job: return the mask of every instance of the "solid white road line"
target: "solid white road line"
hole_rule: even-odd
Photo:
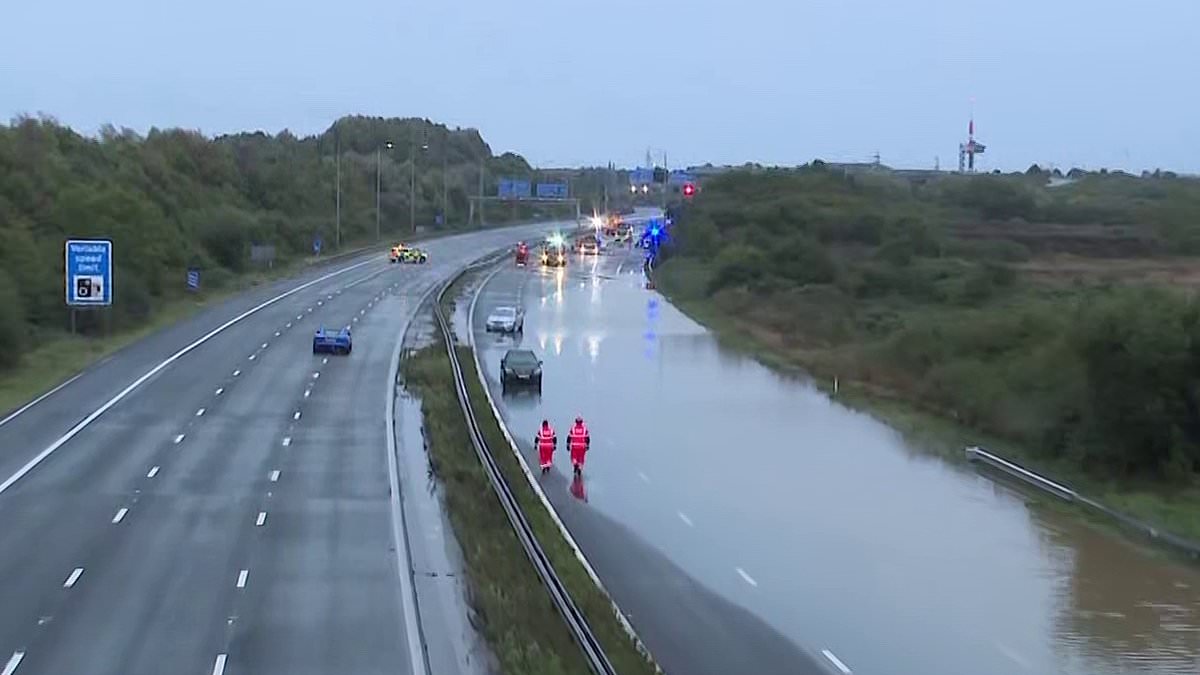
[[[211,674],[212,675],[223,675],[227,659],[227,655],[222,653],[217,655]]]
[[[83,373],[79,373],[21,407],[4,418],[0,422],[1,427],[50,396],[82,377]]]
[[[21,651],[15,651],[1,672],[0,670],[0,675],[13,675],[26,654]]]
[[[224,390],[222,389],[224,388],[219,388],[215,391],[215,395],[218,396],[222,395]]]
[[[684,523],[690,527],[694,527],[693,523],[687,515],[682,512],[678,512],[678,516]]]
[[[195,415],[195,416],[200,417],[198,416],[203,416],[206,410],[205,408],[201,408],[199,409],[198,409]]]
[[[294,288],[251,308],[220,325],[173,354],[142,375],[79,422],[67,432],[41,451],[24,465],[0,484],[0,493],[4,492],[85,428],[143,384],[176,361],[235,324],[271,305],[304,289],[357,268],[373,263],[376,259],[372,258],[329,273]]]
[[[263,526],[266,520],[267,514],[264,510],[263,512],[259,512],[256,521],[256,526],[260,527]]]
[[[746,582],[752,586],[757,587],[758,583],[748,574],[742,568],[738,567],[736,571]]]
[[[182,442],[185,438],[185,434],[178,434],[174,439],[174,444],[178,444]]]
[[[120,523],[124,518],[128,512],[128,508],[123,507],[118,510],[116,514],[113,518],[111,522],[114,524]]]
[[[151,479],[155,477],[158,473],[161,468],[157,465],[156,465],[150,469],[146,477]]]
[[[823,649],[822,653],[839,671],[845,675],[852,675],[852,671],[835,655],[829,649]]]
[[[64,588],[72,588],[76,583],[84,571],[83,567],[76,567],[66,580],[63,585]]]
[[[248,570],[244,569],[239,573],[236,585],[237,588],[244,588],[246,585],[248,574]]]
[[[394,345],[388,371],[384,401],[384,417],[389,488],[389,496],[393,544],[397,564],[396,568],[399,582],[396,586],[403,616],[409,657],[409,672],[413,675],[430,675],[429,665],[424,655],[423,643],[416,605],[416,598],[406,525],[404,521],[404,512],[400,500],[400,485],[395,427],[396,386],[395,379],[399,371],[400,356],[403,345],[398,339]]]
[[[291,437],[284,437],[282,441],[282,447],[286,447],[290,446],[291,442]]]
[[[273,470],[271,473],[269,478],[270,482],[277,482],[280,476],[280,470]]]

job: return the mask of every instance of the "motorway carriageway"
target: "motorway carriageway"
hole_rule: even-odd
[[[819,667],[862,675],[1115,675],[1119,674],[1192,675],[1200,671],[1200,571],[1085,524],[1074,514],[1037,506],[1039,499],[933,456],[876,419],[834,402],[802,380],[774,373],[746,357],[721,349],[710,334],[641,284],[639,250],[571,260],[565,272],[505,265],[482,289],[473,319],[474,335],[490,388],[528,463],[536,467],[531,440],[542,418],[551,419],[564,443],[569,423],[581,412],[589,423],[594,442],[582,481],[572,481],[566,451],[557,453],[555,472],[541,480],[551,502],[664,669],[680,673],[804,673]],[[544,394],[502,394],[497,380],[500,356],[516,344],[535,350],[544,361]],[[488,335],[480,323],[494,306],[517,304],[526,308],[524,336]]]
[[[16,416],[0,417],[0,572],[0,674],[9,675],[88,673],[300,674],[417,672],[421,669],[405,543],[395,539],[396,510],[385,435],[390,366],[419,300],[436,282],[485,252],[549,229],[541,225],[464,234],[423,243],[431,255],[427,265],[389,265],[381,253],[364,255],[237,297],[122,350]],[[312,331],[321,326],[354,328],[354,353],[348,357],[311,355]],[[461,640],[453,631],[425,626],[430,642]]]

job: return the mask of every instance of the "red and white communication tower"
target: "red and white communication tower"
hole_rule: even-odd
[[[974,124],[973,113],[969,121],[968,136],[966,143],[960,143],[959,148],[959,173],[968,172],[973,173],[975,170],[975,154],[984,154],[986,147],[984,144],[980,143],[974,139]]]

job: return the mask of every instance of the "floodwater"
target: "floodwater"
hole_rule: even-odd
[[[642,285],[636,253],[617,252],[573,264],[566,272],[505,268],[483,288],[474,319],[475,337],[491,387],[515,436],[531,438],[542,418],[549,418],[562,438],[575,414],[584,414],[594,437],[582,483],[571,488],[587,507],[623,525],[709,589],[746,609],[813,654],[828,650],[857,675],[1038,675],[1195,674],[1200,672],[1200,570],[1081,523],[1073,514],[1040,507],[1021,491],[925,453],[878,419],[842,406],[800,379],[775,373],[748,358],[722,349],[706,331]],[[495,377],[503,351],[518,344],[533,349],[545,360],[542,396],[501,396]],[[480,332],[479,321],[493,306],[520,304],[526,309],[524,337],[500,337]],[[565,457],[554,471],[568,473]]]

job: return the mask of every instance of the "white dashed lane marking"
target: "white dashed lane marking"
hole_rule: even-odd
[[[77,582],[85,569],[81,567],[76,567],[65,581],[63,585],[64,588],[72,588]]]
[[[290,437],[286,437],[282,439],[282,447],[286,447],[290,446],[291,442],[292,439]]]
[[[227,658],[227,654],[218,654],[210,675],[223,675],[225,668]]]
[[[21,651],[15,651],[4,667],[3,671],[0,671],[0,675],[13,675],[23,659],[25,655],[25,653]]]
[[[150,469],[146,476],[148,478],[154,478],[158,473],[161,468],[157,465]]]
[[[275,337],[280,337],[281,335],[281,331],[276,331],[274,334]]]
[[[280,476],[280,470],[273,470],[269,477],[270,482],[277,482]]]
[[[325,364],[329,363],[328,362],[328,358],[326,357],[325,359],[324,357],[322,363]]]
[[[736,572],[742,577],[744,581],[752,586],[757,587],[758,583],[746,572],[741,567],[736,568]]]
[[[237,588],[243,588],[246,586],[248,575],[248,570],[244,569],[239,573],[236,585]]]
[[[174,444],[178,444],[182,442],[185,438],[185,434],[178,434],[174,439]]]
[[[223,388],[219,388],[215,391],[215,395],[218,396],[222,395],[224,390]]]
[[[235,377],[239,376],[241,372],[240,369],[239,370],[235,370],[233,373],[234,378]]]
[[[690,527],[694,527],[694,524],[688,516],[682,512],[678,512],[678,516],[684,523]]]
[[[270,343],[265,342],[261,344],[261,349],[265,349],[268,348],[269,344]]]
[[[201,408],[199,409],[198,409],[195,415],[195,416],[200,417],[198,416],[203,416],[206,410],[205,408]]]
[[[646,483],[650,483],[650,480],[648,476],[644,473],[640,471],[638,471],[638,475],[641,480]]]
[[[258,514],[256,521],[256,526],[260,527],[264,525],[266,520],[267,514],[264,510]]]
[[[256,359],[256,354],[251,354],[247,359],[252,361]]]
[[[114,524],[120,523],[128,513],[128,509],[122,506],[117,512],[113,518],[111,522]]]
[[[293,419],[298,421],[301,417],[301,412],[297,410],[294,414]]]
[[[844,675],[852,675],[852,671],[835,655],[829,649],[823,649],[822,654]]]
[[[312,376],[313,379],[319,379],[320,375],[320,373],[318,372],[314,372]]]

